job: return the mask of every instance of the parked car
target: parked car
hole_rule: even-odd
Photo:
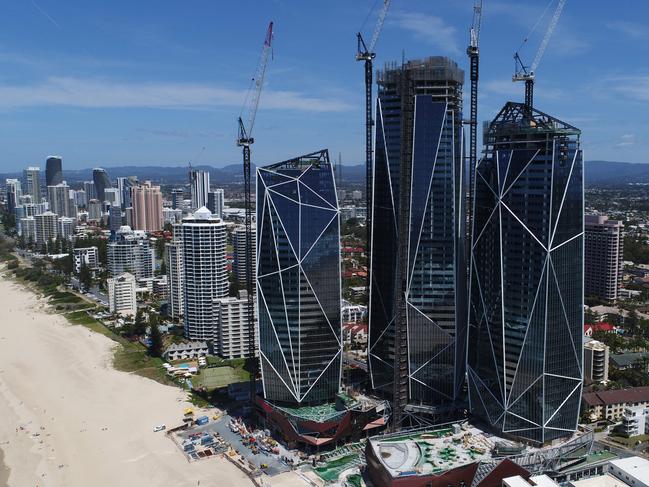
[[[160,425],[158,425],[153,428],[153,431],[156,432],[162,431],[166,429],[166,425],[162,424]]]

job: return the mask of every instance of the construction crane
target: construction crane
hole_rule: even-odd
[[[535,74],[550,39],[556,27],[561,14],[567,0],[559,0],[554,13],[534,59],[530,66],[525,66],[520,56],[518,51],[514,54],[515,64],[515,73],[512,78],[512,81],[525,81],[525,105],[530,111],[533,105]],[[529,34],[523,41],[522,45],[526,44],[529,38]],[[531,34],[538,24],[538,21],[530,33]],[[549,7],[553,0],[547,5]]]
[[[482,16],[482,0],[475,0],[473,11],[472,25],[470,31],[470,41],[466,52],[469,58],[470,64],[470,113],[469,128],[470,132],[469,155],[469,192],[467,213],[468,217],[468,241],[471,242],[472,233],[473,211],[473,194],[475,182],[475,173],[477,162],[477,134],[478,90],[479,68],[479,40]]]
[[[242,147],[245,202],[245,239],[247,310],[247,324],[249,332],[248,343],[248,355],[251,364],[250,377],[250,388],[251,410],[254,411],[254,404],[256,393],[256,387],[257,365],[255,357],[255,344],[256,340],[255,327],[253,290],[252,241],[252,215],[251,192],[251,158],[250,147],[254,142],[252,135],[269,57],[273,35],[273,23],[271,20],[267,30],[257,71],[250,87],[249,96],[245,99],[248,104],[248,116],[247,127],[241,116],[245,108],[245,103],[238,120],[238,129],[237,146]]]
[[[366,257],[370,263],[371,251],[372,211],[372,182],[373,178],[372,167],[373,152],[372,131],[373,124],[372,109],[373,60],[376,56],[374,50],[382,29],[390,4],[391,0],[384,0],[383,6],[379,14],[377,22],[369,46],[365,43],[361,33],[357,32],[357,48],[356,61],[364,61],[365,73],[365,150],[366,159],[365,161],[366,167],[366,233],[367,237],[366,250]],[[368,280],[371,279],[368,271]]]

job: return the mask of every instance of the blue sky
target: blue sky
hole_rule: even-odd
[[[236,119],[257,63],[268,21],[275,21],[274,50],[255,130],[254,162],[272,162],[325,147],[349,164],[363,161],[363,68],[354,61],[356,34],[376,0],[329,1],[265,0],[238,2],[206,0],[113,0],[109,2],[70,0],[4,0],[0,8],[0,172],[38,164],[43,166],[47,154],[62,154],[65,168],[136,164],[140,165],[229,164],[241,160],[235,144]],[[646,149],[649,132],[649,2],[633,0],[597,1],[569,0],[537,74],[535,106],[581,128],[587,158],[649,163]],[[386,61],[434,55],[449,55],[466,68],[465,53],[473,1],[393,0],[377,50],[377,68]],[[507,99],[521,100],[524,87],[512,83],[513,54],[545,8],[547,0],[485,0],[481,42],[481,120],[492,118]],[[521,53],[530,63],[540,39],[537,32]],[[374,17],[363,27],[366,37],[371,37]]]

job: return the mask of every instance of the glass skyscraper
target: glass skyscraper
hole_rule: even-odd
[[[390,64],[378,74],[378,92],[373,199],[370,307],[369,316],[369,365],[373,389],[389,396],[393,395],[395,376],[399,382],[396,388],[403,402],[428,406],[449,406],[457,399],[463,385],[466,342],[466,274],[464,240],[464,200],[465,180],[463,154],[462,105],[463,72],[454,61],[444,57],[430,57],[401,64]],[[395,348],[401,357],[395,374]]]
[[[259,324],[259,347],[265,400],[296,405],[307,405],[334,401],[341,384],[342,333],[340,311],[340,243],[339,214],[333,172],[327,149],[283,162],[257,169],[257,297]]]
[[[583,166],[579,129],[523,104],[508,102],[491,124],[485,135],[485,156],[477,165],[470,284],[468,380],[471,411],[500,432],[541,444],[574,432],[578,421],[582,387],[583,285]]]
[[[109,177],[107,171],[101,168],[94,168],[93,171],[93,180],[97,198],[102,204],[105,200],[105,195],[104,193],[106,188],[111,188],[112,184]]]

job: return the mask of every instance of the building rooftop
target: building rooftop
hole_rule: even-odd
[[[649,485],[649,460],[636,456],[610,461],[611,465],[622,471],[630,477],[633,477],[645,485]]]
[[[582,399],[588,406],[603,406],[624,403],[632,403],[649,401],[649,386],[645,386],[641,387],[593,392],[583,394]]]
[[[627,352],[629,353],[614,354],[610,356],[611,362],[618,367],[625,368],[635,364],[637,362],[642,360],[646,358],[649,359],[649,352]]]
[[[596,476],[588,478],[569,482],[574,487],[628,487],[628,485],[615,477],[609,474],[603,474],[605,475]]]

